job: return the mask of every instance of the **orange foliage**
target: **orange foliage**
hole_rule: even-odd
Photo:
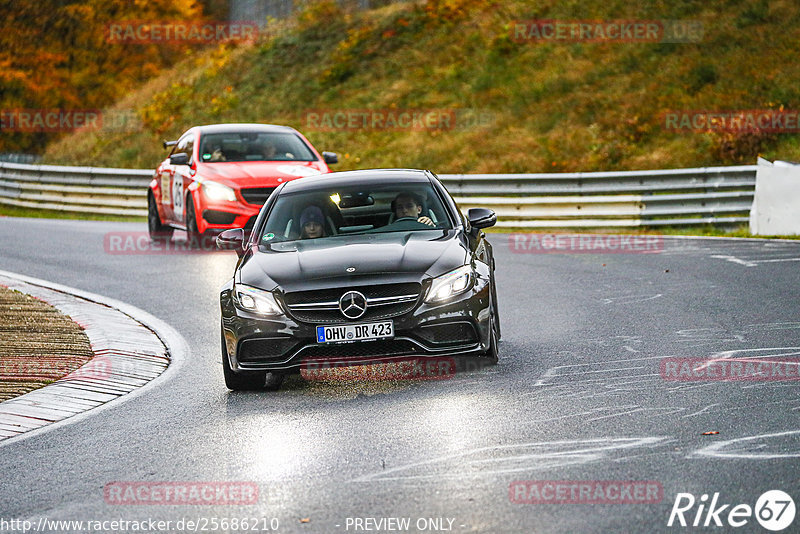
[[[31,109],[54,109],[75,110],[100,108],[117,100],[120,96],[177,61],[189,44],[121,44],[107,42],[108,24],[129,21],[151,21],[167,23],[174,21],[201,21],[202,10],[194,0],[63,0],[59,2],[44,2],[40,0],[0,0],[0,55],[0,110]],[[0,139],[0,151],[19,151],[38,152],[54,134],[4,131]]]

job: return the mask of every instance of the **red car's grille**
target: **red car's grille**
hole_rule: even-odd
[[[241,189],[241,194],[247,203],[262,206],[266,201],[270,195],[275,189],[275,187],[263,187],[259,188],[245,188]]]

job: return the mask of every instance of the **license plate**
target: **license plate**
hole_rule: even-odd
[[[369,340],[392,338],[394,336],[393,321],[384,321],[375,323],[344,325],[316,326],[317,343],[334,343]]]

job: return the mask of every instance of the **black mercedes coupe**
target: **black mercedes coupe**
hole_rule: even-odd
[[[497,361],[500,332],[492,248],[481,230],[496,224],[496,213],[486,208],[471,208],[465,217],[437,177],[430,171],[402,169],[382,169],[340,172],[286,182],[277,188],[266,201],[248,237],[243,229],[228,229],[217,237],[218,247],[236,250],[239,258],[233,277],[221,290],[222,364],[228,389],[277,389],[287,374],[299,371],[307,361],[329,361],[351,365],[409,357],[421,358],[477,356],[489,364]]]

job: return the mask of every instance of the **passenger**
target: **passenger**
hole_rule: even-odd
[[[210,162],[223,162],[227,160],[222,150],[221,146],[215,145],[211,155]]]
[[[429,217],[421,215],[422,209],[422,203],[415,194],[405,192],[397,195],[391,204],[395,214],[396,220],[411,218],[423,224],[430,226],[435,226],[434,222]]]
[[[303,210],[300,217],[301,239],[308,239],[324,237],[324,217],[321,209],[314,205],[310,205]]]

